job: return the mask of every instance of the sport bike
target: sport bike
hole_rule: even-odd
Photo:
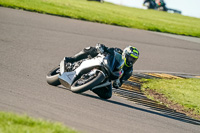
[[[61,61],[59,66],[53,69],[48,73],[46,77],[48,85],[49,84],[55,86],[60,85],[60,84],[67,88],[69,88],[72,92],[77,93],[81,93],[89,90],[102,89],[108,87],[112,85],[112,81],[117,79],[121,77],[123,74],[123,70],[122,68],[124,64],[124,60],[122,59],[122,55],[115,51],[113,54],[107,53],[106,52],[102,54],[100,52],[97,56],[93,58],[90,57],[73,63],[65,63],[64,59]]]
[[[145,6],[149,9],[153,9],[161,11],[167,11],[166,2],[165,4],[164,0],[145,0],[143,4]]]

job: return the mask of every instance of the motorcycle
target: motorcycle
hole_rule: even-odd
[[[161,11],[167,11],[168,10],[166,6],[166,2],[165,4],[164,0],[145,0],[143,4],[145,6],[149,9],[153,9]]]
[[[84,59],[73,63],[65,63],[64,59],[61,61],[59,66],[53,69],[48,73],[46,77],[48,85],[49,84],[55,86],[60,85],[60,84],[67,88],[69,88],[72,92],[77,93],[81,93],[89,90],[93,91],[97,89],[101,91],[102,90],[112,85],[112,81],[117,79],[121,77],[123,74],[123,70],[122,68],[124,64],[124,60],[122,59],[122,55],[117,52],[114,52],[114,54],[106,53],[106,52],[102,54],[100,53],[96,56],[97,57]],[[100,95],[98,96],[105,99],[108,99],[108,97],[106,98]]]

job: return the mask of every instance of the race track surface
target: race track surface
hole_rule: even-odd
[[[168,115],[162,115],[162,112],[146,106],[140,105],[114,95],[110,100],[101,100],[96,95],[91,92],[87,92],[82,94],[75,94],[61,86],[57,87],[50,86],[46,82],[46,75],[49,70],[58,65],[61,59],[65,56],[71,56],[88,46],[93,46],[97,43],[103,43],[110,47],[118,47],[123,48],[128,45],[133,45],[140,50],[140,58],[136,63],[134,67],[134,71],[160,71],[180,73],[188,73],[199,76],[200,72],[199,66],[200,62],[200,43],[197,41],[192,41],[175,37],[168,36],[147,31],[126,28],[94,23],[47,15],[0,7],[0,84],[0,111],[8,111],[20,113],[25,113],[31,116],[38,117],[49,120],[61,122],[80,131],[87,133],[166,133],[199,133],[200,126],[182,121],[178,119],[173,119]]]

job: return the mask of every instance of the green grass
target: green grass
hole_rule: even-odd
[[[77,132],[71,129],[70,129],[59,123],[53,123],[48,121],[44,121],[40,119],[39,120],[35,119],[32,118],[26,115],[17,115],[12,113],[0,112],[0,133],[77,133]]]
[[[0,0],[0,6],[10,7],[18,9],[22,9],[32,11],[43,13],[56,15],[66,17],[95,22],[103,23],[113,25],[123,26],[124,27],[135,28],[154,31],[169,33],[191,36],[200,37],[200,19],[196,18],[183,16],[179,14],[173,14],[152,10],[146,10],[127,7],[111,4],[106,2],[102,4],[98,2],[83,0]]]
[[[164,94],[169,100],[179,104],[185,107],[186,110],[193,110],[195,114],[196,114],[200,115],[200,79],[149,79],[151,80],[143,79],[143,82],[142,87],[143,91],[146,89],[152,89],[159,93]]]

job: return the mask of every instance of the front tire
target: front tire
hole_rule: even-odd
[[[86,91],[92,88],[97,85],[103,81],[105,77],[104,76],[100,71],[97,76],[93,79],[85,84],[81,85],[76,85],[78,84],[78,80],[73,83],[71,87],[71,91],[75,93],[81,93]]]
[[[49,72],[46,77],[47,83],[50,85],[56,86],[61,84],[58,77],[59,75],[59,68],[60,70],[59,66],[57,67],[56,67]]]

